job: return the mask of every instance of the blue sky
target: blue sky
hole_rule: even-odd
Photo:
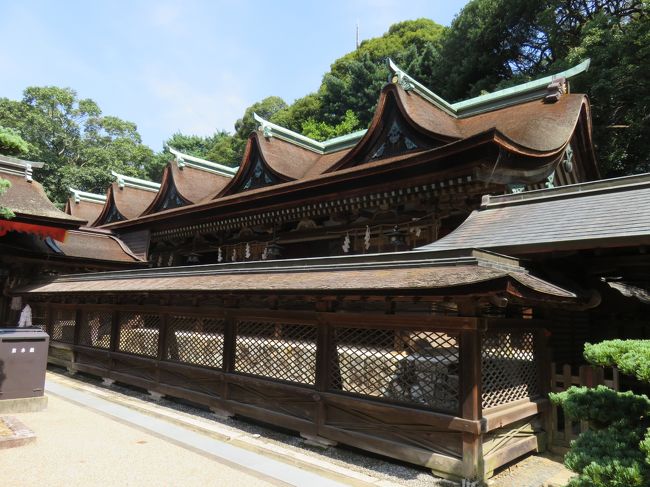
[[[360,25],[360,40],[381,35],[395,22],[425,17],[447,26],[467,1],[463,0],[359,0],[315,2],[301,1],[212,1],[206,0],[162,1],[65,1],[0,0],[0,97],[20,99],[24,87],[50,85],[72,87],[83,98],[93,98],[105,112],[136,123],[145,143],[159,151],[164,140],[177,131],[188,134],[208,135],[219,129],[232,131],[234,123],[248,106],[270,95],[280,96],[288,103],[318,88],[321,78],[335,59],[354,49],[356,23]]]

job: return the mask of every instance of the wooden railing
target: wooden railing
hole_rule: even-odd
[[[561,372],[559,372],[557,363],[551,363],[550,376],[551,382],[550,392],[564,392],[572,386],[584,386],[592,388],[600,385],[604,385],[614,390],[619,390],[619,373],[617,368],[607,368],[582,365],[577,368],[578,375],[572,375],[575,368],[567,364],[561,365]],[[590,427],[586,421],[572,421],[564,414],[561,408],[552,404],[550,409],[548,430],[551,449],[562,451],[570,446],[570,442]]]

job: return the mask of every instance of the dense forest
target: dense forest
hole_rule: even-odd
[[[219,131],[208,137],[175,133],[164,143],[194,155],[230,165],[239,165],[247,138],[256,125],[252,113],[321,141],[368,126],[381,88],[387,79],[386,57],[392,57],[400,67],[447,100],[452,102],[556,72],[591,57],[591,69],[572,84],[572,91],[588,93],[592,104],[594,138],[603,177],[650,172],[650,0],[471,0],[447,28],[425,18],[393,24],[383,36],[363,41],[358,49],[334,61],[318,89],[289,104],[275,95],[250,105],[235,124],[233,132]],[[72,88],[27,87],[21,100],[0,99],[0,153],[13,154],[47,163],[38,175],[53,201],[63,203],[69,186],[102,194],[110,182],[110,170],[158,181],[170,154],[155,151],[143,144],[134,123],[104,114],[92,99],[81,99]]]

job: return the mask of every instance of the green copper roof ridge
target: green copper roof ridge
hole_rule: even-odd
[[[275,137],[311,151],[320,154],[325,154],[333,152],[355,145],[357,141],[361,139],[367,130],[365,129],[357,131],[320,142],[296,132],[269,121],[263,118],[256,113],[253,114],[254,119],[261,124],[257,129],[263,132],[264,137]]]
[[[261,125],[257,128],[263,132],[264,137],[276,137],[299,146],[318,153],[323,154],[325,150],[324,144],[313,139],[269,121],[254,112],[253,115],[254,119]]]
[[[451,104],[409,75],[398,66],[391,58],[387,58],[387,65],[393,76],[397,77],[396,83],[400,85],[405,91],[414,91],[431,103],[435,105],[452,116],[457,116],[456,108]]]
[[[354,132],[347,134],[335,137],[322,142],[325,149],[325,153],[335,152],[354,145],[367,133],[367,129],[361,129]]]
[[[106,195],[104,195],[88,192],[83,191],[75,189],[76,188],[68,187],[69,190],[76,203],[82,201],[86,201],[96,203],[105,203],[106,199]]]
[[[561,72],[504,89],[451,104],[420,83],[397,66],[389,57],[387,63],[392,75],[398,77],[394,81],[406,91],[414,91],[431,103],[454,117],[459,118],[485,112],[539,98],[545,91],[548,85],[556,79],[563,78],[569,79],[588,70],[591,59],[587,59],[579,64]]]
[[[582,73],[587,71],[590,65],[591,60],[589,58],[579,64],[561,72],[551,75],[490,93],[451,104],[458,113],[468,111],[471,109],[490,104],[495,101],[511,98],[514,95],[523,95],[540,90],[545,90],[548,85],[557,79],[564,78],[568,79]]]
[[[119,187],[122,188],[126,186],[134,188],[139,189],[156,192],[160,189],[160,184],[155,182],[142,179],[121,174],[111,170],[112,177],[115,177]]]
[[[18,158],[11,156],[0,154],[0,164],[4,163],[12,166],[19,167],[19,166],[24,168],[28,166],[32,168],[38,169],[43,167],[46,163],[39,161],[31,161]]]
[[[233,178],[240,166],[232,167],[187,154],[181,152],[168,145],[167,148],[176,158],[177,165],[181,161],[183,165],[187,165],[194,168]]]

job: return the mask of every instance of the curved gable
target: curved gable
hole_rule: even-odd
[[[114,197],[114,188],[117,183],[112,183],[107,190],[106,201],[101,212],[97,218],[92,224],[92,226],[99,226],[107,224],[126,220],[127,218],[123,215],[122,215],[117,207]]]
[[[353,167],[362,164],[406,153],[432,149],[457,140],[456,130],[450,131],[447,123],[437,131],[426,128],[415,121],[424,109],[420,104],[425,104],[429,113],[437,110],[425,101],[410,100],[409,105],[403,102],[402,97],[420,97],[416,94],[404,93],[399,92],[404,90],[397,84],[387,84],[382,91],[379,102],[369,129],[355,147],[337,163],[330,167],[327,172]],[[451,117],[445,114],[441,114],[445,123]],[[416,112],[414,117],[408,110]]]
[[[151,203],[141,214],[144,215],[179,207],[191,204],[191,201],[183,197],[178,190],[174,180],[172,168],[175,163],[169,163],[164,170],[160,189]]]
[[[280,169],[277,164],[273,167],[269,164],[263,154],[258,134],[257,133],[250,135],[246,148],[243,160],[238,172],[233,179],[216,197],[224,196],[282,183],[296,179],[296,178],[279,172],[276,168]]]

